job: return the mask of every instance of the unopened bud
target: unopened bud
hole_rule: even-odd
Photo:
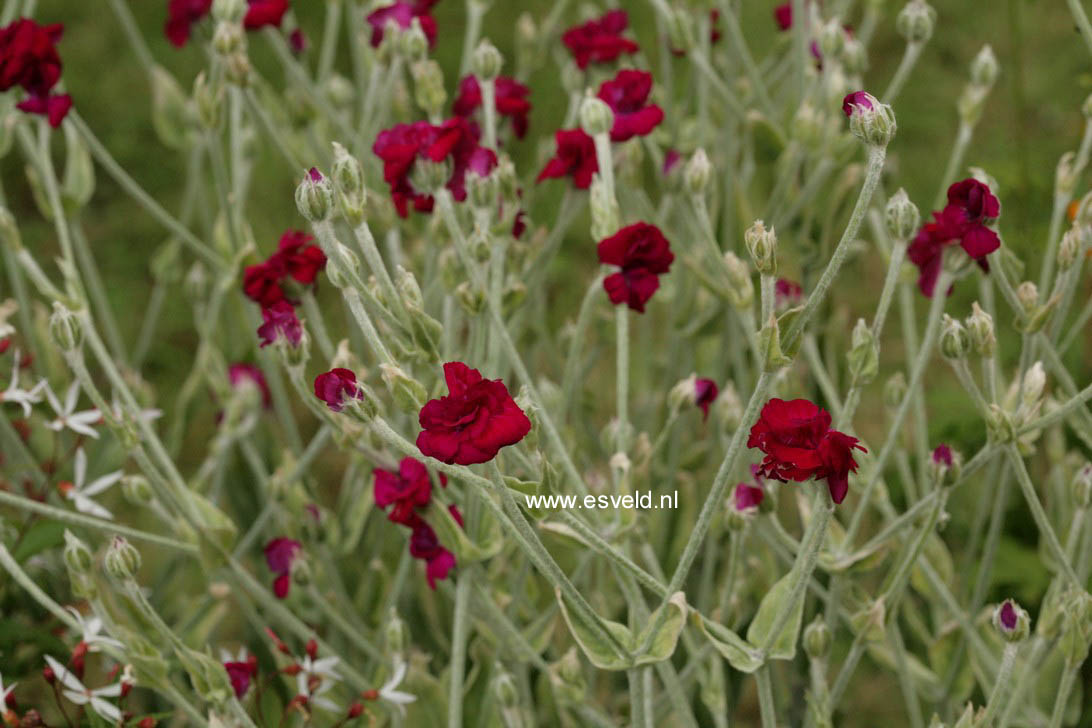
[[[613,111],[605,102],[598,98],[588,95],[582,102],[580,109],[580,120],[582,129],[590,136],[605,135],[609,133],[613,125],[614,118]]]
[[[1021,391],[1021,399],[1025,406],[1030,407],[1034,406],[1041,399],[1046,383],[1046,375],[1041,361],[1036,361],[1028,370],[1025,374]]]
[[[725,432],[733,432],[739,427],[743,413],[743,404],[737,392],[733,382],[729,381],[723,385],[713,406],[714,415]]]
[[[83,326],[77,315],[58,301],[53,301],[53,312],[50,318],[49,325],[50,334],[55,344],[64,352],[70,352],[79,349],[83,340]]]
[[[127,580],[132,579],[141,566],[141,558],[139,552],[123,537],[115,535],[106,553],[104,560],[104,566],[107,573],[116,580]]]
[[[398,615],[392,610],[384,631],[385,639],[385,646],[387,651],[395,655],[401,654],[405,646],[405,627],[404,623]]]
[[[63,552],[63,559],[69,571],[74,574],[85,575],[90,573],[93,561],[91,552],[84,542],[66,529],[64,533],[65,544]]]
[[[472,71],[479,81],[494,81],[500,74],[503,63],[503,57],[494,45],[487,40],[482,40],[474,51],[472,59]]]
[[[456,287],[454,293],[457,300],[467,313],[475,316],[481,313],[484,309],[486,300],[484,291],[474,286],[469,281],[465,281]]]
[[[814,620],[805,628],[803,636],[803,644],[806,654],[813,660],[825,659],[829,653],[832,641],[831,632],[822,616],[817,614]]]
[[[949,486],[955,483],[961,475],[962,471],[963,458],[962,454],[946,445],[942,444],[935,448],[930,458],[929,467],[932,473],[933,481],[939,485]]]
[[[824,24],[820,30],[818,40],[818,44],[821,54],[825,58],[840,58],[845,45],[846,35],[844,28],[838,18],[832,18]]]
[[[910,43],[924,43],[928,41],[934,30],[936,19],[936,10],[923,0],[910,0],[899,13],[896,19],[896,30]]]
[[[1009,642],[1020,642],[1028,637],[1030,625],[1030,620],[1027,612],[1018,605],[1011,599],[1007,599],[995,609],[993,617],[994,626],[998,629],[1003,639]]]
[[[364,220],[366,201],[366,191],[363,171],[359,161],[346,150],[341,144],[333,142],[334,158],[332,170],[332,177],[340,209],[346,220],[353,226],[357,226]]]
[[[996,337],[992,317],[981,308],[976,300],[972,305],[972,313],[965,321],[966,328],[973,346],[978,355],[985,358],[992,358],[996,350]]]
[[[842,53],[842,61],[847,73],[855,75],[863,74],[869,67],[868,54],[865,45],[860,40],[847,36],[844,42],[844,47]]]
[[[965,357],[971,346],[971,341],[966,329],[959,321],[946,314],[944,314],[941,325],[940,344],[941,354],[951,360],[957,360]]]
[[[237,22],[220,21],[217,25],[213,35],[212,46],[219,56],[226,57],[245,49],[245,40],[242,26]]]
[[[416,309],[422,309],[424,304],[423,300],[423,296],[415,275],[401,266],[398,266],[395,273],[396,285],[403,298],[403,301],[408,307]]]
[[[670,409],[676,412],[690,406],[694,406],[697,400],[696,379],[696,375],[693,374],[688,377],[681,380],[675,385],[671,389],[668,394],[668,401]]]
[[[518,691],[512,677],[509,673],[501,671],[493,681],[493,690],[499,704],[502,708],[509,709],[518,707],[519,703]]]
[[[904,189],[900,188],[890,199],[885,209],[885,221],[888,232],[895,240],[905,241],[915,236],[920,226],[920,212],[918,208],[909,198]]]
[[[777,251],[778,243],[776,234],[773,228],[767,229],[762,220],[757,220],[744,234],[745,243],[756,269],[763,275],[772,276],[777,273]]]
[[[12,251],[17,252],[22,249],[22,238],[17,224],[9,209],[5,206],[0,205],[0,243],[6,246]]]
[[[843,110],[849,117],[850,130],[859,139],[870,146],[885,148],[896,134],[897,126],[893,111],[889,105],[882,103],[874,97],[864,92],[855,92],[847,96],[843,102]]]
[[[754,296],[754,288],[749,267],[746,262],[741,259],[729,250],[724,255],[725,266],[729,280],[730,286],[727,292],[732,305],[738,309],[746,309],[751,306]]]
[[[1072,227],[1063,234],[1057,253],[1057,263],[1060,270],[1064,271],[1070,269],[1077,260],[1081,249],[1081,233],[1078,227]]]
[[[211,10],[213,18],[219,22],[224,23],[232,23],[240,25],[248,8],[246,0],[214,0]]]
[[[142,475],[134,474],[124,476],[121,480],[122,493],[129,502],[135,505],[145,506],[156,500],[148,480]]]
[[[991,48],[987,43],[980,51],[974,59],[970,67],[970,75],[972,83],[978,86],[987,88],[992,87],[995,82],[999,72],[998,62]]]
[[[878,372],[878,362],[879,350],[872,331],[863,318],[859,318],[852,334],[852,346],[847,355],[850,372],[855,383],[865,384],[872,381]]]
[[[409,28],[401,32],[398,38],[399,50],[406,59],[412,62],[416,62],[425,58],[429,49],[428,37],[421,26],[419,18],[413,18]]]
[[[885,382],[883,392],[883,399],[884,405],[890,409],[894,409],[900,406],[908,391],[908,386],[903,372],[897,372]]]
[[[193,89],[193,98],[200,122],[207,129],[215,129],[219,127],[222,116],[222,112],[224,97],[224,88],[222,83],[211,82],[205,72],[201,71],[195,79]]]
[[[1077,508],[1086,509],[1092,504],[1092,464],[1086,462],[1076,473],[1070,485],[1070,493],[1072,502]]]
[[[991,404],[986,414],[986,418],[987,432],[989,439],[998,444],[1004,444],[1012,442],[1015,438],[1015,427],[1010,416],[998,404]]]
[[[452,175],[452,168],[447,159],[440,162],[435,162],[429,159],[419,159],[414,162],[410,175],[410,182],[414,189],[430,194],[434,194],[446,186]]]
[[[688,191],[694,195],[702,195],[707,187],[711,176],[711,163],[704,149],[699,148],[694,153],[686,165],[684,172],[684,183]]]
[[[415,100],[418,106],[430,116],[436,116],[441,114],[447,101],[447,93],[444,86],[443,72],[440,66],[434,59],[416,61],[411,67],[411,74],[415,83]]]
[[[1038,307],[1039,299],[1038,289],[1035,283],[1028,281],[1024,281],[1016,288],[1016,296],[1025,314],[1032,315]]]
[[[333,188],[329,180],[316,168],[312,167],[305,174],[296,191],[295,196],[297,208],[301,215],[313,223],[327,221],[332,214],[334,200]]]
[[[399,367],[384,363],[380,365],[382,377],[392,394],[397,404],[404,410],[408,412],[418,412],[427,398],[427,392],[421,383],[411,377]]]

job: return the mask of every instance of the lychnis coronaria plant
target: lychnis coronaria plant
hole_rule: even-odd
[[[496,2],[492,0],[9,0],[0,3],[0,701],[3,727],[297,727],[807,726],[995,727],[1089,725],[1088,654],[1092,639],[1092,388],[1089,384],[1092,99],[1077,110],[1066,70],[1087,65],[1092,26],[1080,2],[1037,3],[1035,21],[969,4],[898,0]],[[971,45],[997,36],[1006,51]],[[1014,76],[994,91],[1003,61]],[[1034,58],[1041,46],[1069,62]]]

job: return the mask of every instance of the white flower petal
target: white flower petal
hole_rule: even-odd
[[[82,447],[76,450],[74,469],[75,481],[75,485],[78,489],[82,488],[86,476],[87,464],[87,457]]]
[[[80,490],[83,495],[88,496],[96,495],[104,491],[119,481],[123,476],[124,472],[120,470],[109,474],[102,476]]]
[[[121,683],[119,682],[90,691],[93,697],[116,697],[120,696],[122,688]]]
[[[71,496],[78,511],[90,514],[106,520],[112,520],[113,516],[111,512],[78,492],[71,492]]]
[[[54,673],[57,679],[67,688],[83,694],[86,690],[81,681],[65,667],[50,655],[45,655],[45,660]]]
[[[115,723],[119,721],[121,717],[121,712],[115,705],[97,697],[91,698],[91,707],[100,716]]]

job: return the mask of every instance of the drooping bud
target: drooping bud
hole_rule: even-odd
[[[494,45],[487,40],[482,40],[474,51],[472,59],[472,71],[479,81],[493,81],[499,76],[503,65],[503,57]]]
[[[684,183],[688,192],[693,195],[702,195],[707,187],[711,176],[711,163],[704,149],[699,148],[694,153],[686,165],[684,172]]]
[[[584,98],[580,107],[580,121],[583,131],[591,136],[608,134],[613,126],[614,118],[613,112],[609,106],[599,98],[590,95]]]
[[[1009,642],[1020,642],[1028,637],[1030,626],[1030,620],[1027,612],[1018,605],[1011,599],[1007,599],[995,609],[993,617],[994,626],[998,629],[1003,639]]]
[[[297,208],[301,215],[312,223],[323,222],[327,221],[332,214],[334,198],[333,188],[329,180],[316,168],[312,167],[305,174],[296,190],[295,197]]]
[[[754,288],[749,267],[746,262],[741,259],[729,250],[724,255],[725,266],[728,276],[730,286],[727,292],[732,305],[738,309],[746,309],[751,306],[754,296]]]
[[[813,660],[822,660],[828,656],[832,642],[831,632],[821,614],[817,614],[811,623],[805,628],[802,641],[806,654]]]
[[[744,234],[745,243],[756,269],[763,275],[770,276],[776,275],[777,269],[777,237],[773,228],[767,229],[762,220],[757,220]]]
[[[139,552],[123,537],[115,535],[107,551],[104,560],[104,568],[111,577],[120,581],[132,579],[141,566],[141,558]]]
[[[871,147],[885,148],[893,138],[897,129],[894,113],[890,106],[882,103],[866,92],[858,91],[847,95],[843,101],[843,111],[849,118],[851,132],[859,139]]]
[[[966,328],[973,346],[978,355],[985,358],[992,358],[996,350],[996,337],[992,317],[981,308],[976,300],[972,305],[972,313],[965,321]]]
[[[909,198],[904,189],[900,188],[890,199],[885,209],[885,221],[888,232],[896,241],[906,241],[915,236],[920,227],[920,212],[918,208]]]
[[[58,301],[54,301],[52,314],[49,321],[49,330],[54,343],[64,352],[73,352],[81,347],[83,339],[83,327],[78,315],[73,312]]]
[[[896,30],[910,43],[924,43],[928,41],[934,30],[936,19],[936,10],[923,0],[910,0],[899,13],[896,19]]]
[[[69,571],[74,574],[85,575],[90,573],[93,561],[91,552],[84,542],[67,529],[64,533],[65,545],[63,552],[63,559]]]
[[[940,346],[941,353],[948,359],[955,360],[963,359],[967,354],[971,345],[971,339],[965,327],[957,320],[944,313],[941,325]]]
[[[334,160],[332,170],[332,177],[335,188],[340,209],[347,222],[354,226],[359,225],[364,219],[367,198],[363,171],[359,161],[346,150],[341,144],[333,142]]]

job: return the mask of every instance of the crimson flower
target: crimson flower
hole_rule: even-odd
[[[192,25],[198,22],[211,11],[213,0],[171,0],[168,4],[168,16],[164,28],[165,35],[174,46],[180,48],[187,44],[191,35]],[[254,30],[266,26],[279,26],[290,5],[289,0],[248,0],[248,9],[242,23],[247,30]]]
[[[1003,603],[999,611],[999,621],[1004,630],[1011,632],[1016,629],[1018,622],[1018,614],[1012,600],[1007,598]]]
[[[281,335],[294,347],[299,346],[302,339],[302,327],[291,304],[282,300],[270,307],[262,310],[263,324],[256,330],[262,341],[260,348],[274,343]]]
[[[426,521],[415,515],[412,523],[407,524],[412,530],[409,546],[410,553],[415,558],[426,561],[426,576],[431,590],[436,588],[435,581],[445,579],[448,573],[456,564],[455,555],[441,545],[433,529]],[[451,506],[451,513],[461,525],[463,520],[455,507]]]
[[[329,371],[318,375],[314,381],[314,392],[316,397],[324,401],[331,411],[340,412],[351,399],[363,399],[363,392],[358,388],[355,374],[350,370],[343,368],[334,368]]]
[[[775,283],[775,308],[791,307],[800,303],[803,297],[803,289],[799,284],[790,280],[783,278],[779,278]]]
[[[644,71],[625,69],[618,72],[614,78],[601,84],[598,93],[598,98],[605,102],[614,112],[614,118],[611,134],[612,141],[619,142],[628,140],[635,136],[646,136],[665,118],[662,109],[656,104],[646,105],[651,91],[653,81],[651,73]]]
[[[426,402],[419,414],[419,423],[422,429],[415,442],[422,453],[448,463],[467,465],[487,462],[493,459],[501,448],[518,443],[531,430],[531,422],[510,395],[502,380],[485,380],[478,371],[461,362],[447,362],[443,368],[449,395]]]
[[[244,271],[243,286],[245,295],[267,308],[280,301],[287,300],[281,284],[285,278],[290,277],[302,284],[307,285],[314,282],[318,273],[326,266],[326,256],[318,246],[311,244],[314,238],[303,231],[289,230],[284,233],[279,241],[277,251],[262,263],[246,267]]]
[[[601,63],[613,61],[621,55],[635,53],[640,49],[636,43],[621,36],[628,27],[628,14],[622,10],[611,10],[598,19],[591,20],[581,25],[570,28],[562,35],[562,41],[572,54],[579,68],[584,69],[591,63]]]
[[[257,658],[253,655],[249,655],[246,661],[226,661],[222,663],[224,668],[228,675],[237,698],[242,699],[249,689],[252,678],[256,676],[258,671]]]
[[[268,408],[271,404],[271,396],[269,388],[263,373],[257,366],[246,363],[236,363],[229,366],[229,380],[233,388],[237,388],[248,382],[258,387],[261,392],[263,406]]]
[[[368,15],[366,19],[372,28],[370,44],[377,49],[382,42],[387,25],[392,23],[402,30],[410,29],[413,19],[417,19],[421,28],[428,40],[430,48],[434,46],[437,34],[437,26],[435,20],[429,13],[430,9],[440,0],[397,0],[390,5],[380,7]]]
[[[848,118],[858,109],[869,110],[874,110],[873,99],[867,92],[861,91],[857,91],[846,95],[843,100],[842,110]]]
[[[848,474],[856,471],[857,465],[853,458],[852,449],[866,451],[855,438],[831,429],[831,415],[807,399],[787,401],[775,398],[768,401],[750,432],[748,447],[760,449],[766,456],[760,465],[759,474],[763,477],[782,481],[804,482],[810,479],[826,479],[832,500],[841,504],[848,490]]]
[[[932,454],[932,459],[934,463],[939,465],[942,464],[946,466],[951,467],[953,463],[953,458],[951,448],[945,444],[941,444],[936,447]]]
[[[775,20],[780,30],[784,31],[791,29],[793,22],[792,2],[785,2],[775,7],[773,12]]]
[[[273,585],[275,597],[283,600],[288,594],[291,582],[291,569],[303,546],[299,542],[290,538],[278,537],[267,543],[263,550],[268,567],[277,576]]]
[[[625,303],[633,310],[643,314],[645,305],[659,286],[659,274],[667,273],[674,258],[667,240],[657,227],[643,222],[638,222],[623,228],[598,244],[598,256],[601,263],[620,266],[622,270],[604,278],[604,287],[612,303],[617,304]]]
[[[925,224],[908,248],[907,256],[919,269],[919,288],[925,296],[932,297],[942,266],[945,247],[958,243],[968,255],[985,271],[989,270],[986,256],[1000,247],[1000,240],[996,232],[989,227],[1000,214],[1000,204],[987,185],[971,178],[953,184],[948,191],[948,204],[942,211],[933,213],[933,221]]]
[[[734,506],[737,511],[742,512],[752,512],[758,508],[764,499],[764,492],[762,488],[749,485],[743,482],[739,482],[734,491]]]
[[[300,28],[296,28],[290,32],[288,37],[289,45],[293,53],[298,56],[304,53],[309,48],[309,40],[304,31]]]
[[[574,186],[578,189],[586,189],[590,187],[594,176],[599,170],[593,139],[580,128],[566,130],[560,130],[555,133],[556,152],[538,176],[536,182],[549,178],[572,177]]]
[[[376,505],[383,509],[394,505],[388,516],[389,521],[412,527],[417,517],[415,510],[427,507],[431,499],[432,483],[429,472],[423,463],[411,457],[405,457],[400,461],[398,473],[376,468],[374,472],[374,494]],[[439,479],[442,486],[446,486],[447,478],[441,473]]]
[[[244,27],[248,30],[252,30],[267,26],[274,26],[279,27],[290,5],[289,0],[248,0],[249,7],[244,19]]]
[[[472,162],[477,166],[484,158],[490,166],[497,161],[492,151],[479,147],[477,133],[464,118],[456,117],[436,126],[424,121],[398,125],[380,132],[373,146],[373,152],[383,161],[384,177],[390,188],[392,200],[400,216],[407,217],[410,202],[418,212],[431,212],[434,202],[431,190],[417,190],[411,180],[415,165],[419,159],[436,163],[451,162],[451,174],[445,185],[458,202],[466,198],[465,175]]]
[[[707,419],[710,407],[719,394],[719,390],[716,384],[712,379],[700,378],[695,380],[695,404],[703,411],[703,420]]]
[[[675,149],[671,148],[666,151],[661,170],[664,177],[669,176],[673,170],[677,167],[682,160],[682,155]]]
[[[494,80],[495,94],[495,110],[502,116],[510,117],[516,137],[522,140],[528,128],[528,116],[532,106],[526,97],[531,93],[529,87],[512,78],[501,76]],[[480,82],[472,75],[468,75],[459,83],[459,94],[453,104],[453,113],[460,117],[470,117],[483,103]]]
[[[24,112],[46,116],[51,127],[55,128],[59,126],[71,108],[72,100],[68,94],[52,94],[53,87],[60,81],[62,62],[55,46],[61,39],[63,32],[63,24],[41,25],[29,18],[21,18],[0,29],[0,91],[7,91],[18,86],[27,91],[28,97],[16,106]]]

